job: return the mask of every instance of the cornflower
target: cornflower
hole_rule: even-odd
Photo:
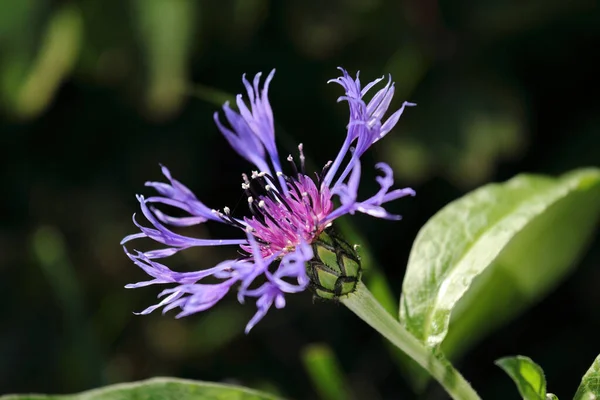
[[[165,247],[148,251],[130,251],[124,246],[126,255],[153,279],[126,285],[126,289],[158,284],[175,285],[160,292],[161,301],[140,312],[144,316],[163,306],[163,313],[179,307],[178,318],[209,309],[222,299],[234,285],[238,285],[237,299],[241,304],[248,298],[256,298],[257,311],[245,327],[246,334],[264,317],[273,304],[279,309],[286,305],[285,294],[303,292],[309,285],[318,296],[331,299],[351,293],[360,278],[360,261],[355,251],[330,227],[338,217],[359,212],[383,219],[398,220],[401,216],[390,214],[381,205],[414,193],[411,188],[393,189],[393,171],[386,163],[375,164],[382,174],[376,178],[380,186],[379,192],[364,200],[359,200],[357,194],[361,176],[361,156],[374,143],[381,139],[395,126],[406,107],[416,105],[407,102],[384,120],[394,94],[394,84],[391,79],[366,102],[364,96],[384,78],[374,80],[361,88],[358,72],[355,80],[341,67],[342,76],[330,81],[341,85],[346,93],[337,100],[348,102],[350,114],[346,137],[335,159],[326,163],[323,169],[312,178],[306,172],[303,145],[298,145],[299,161],[288,155],[291,173],[284,175],[275,143],[275,133],[272,109],[268,99],[268,90],[275,71],[271,71],[261,85],[261,73],[256,74],[251,84],[243,75],[242,81],[247,92],[247,103],[241,94],[236,97],[237,112],[226,102],[222,110],[228,124],[222,123],[218,111],[214,115],[215,123],[233,149],[257,168],[249,176],[242,174],[242,188],[246,195],[250,216],[235,217],[227,206],[219,210],[210,208],[198,199],[191,190],[174,178],[166,167],[162,165],[162,172],[168,182],[146,182],[159,194],[151,197],[137,196],[143,214],[152,226],[148,227],[139,223],[134,213],[133,222],[141,231],[123,238],[122,245],[139,238],[149,238]],[[193,272],[177,272],[158,261],[193,246],[239,246],[241,257],[224,261],[211,268]],[[202,239],[185,236],[174,232],[168,227],[187,227],[210,221],[224,223],[244,233],[240,239]],[[166,205],[186,212],[184,217],[171,216],[159,210],[156,205]],[[218,283],[205,283],[209,277]],[[338,206],[333,200],[334,196],[339,199]]]

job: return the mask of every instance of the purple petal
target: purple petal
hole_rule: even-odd
[[[341,174],[333,187],[337,186],[344,181],[352,169],[353,165],[372,144],[387,134],[397,123],[405,106],[413,105],[413,103],[404,103],[400,109],[394,113],[384,122],[382,121],[392,101],[395,89],[390,77],[384,87],[376,92],[372,99],[367,104],[363,98],[369,90],[381,82],[382,78],[377,79],[369,83],[361,90],[358,75],[354,81],[346,71],[340,68],[343,76],[329,81],[340,84],[345,89],[345,95],[338,98],[348,102],[350,114],[346,138],[330,169],[323,180],[323,186],[331,187],[334,177],[338,172],[350,146],[356,141],[355,149],[350,161]]]
[[[135,233],[137,234],[132,234],[128,235],[124,238],[122,240],[120,243],[122,245],[132,240],[147,237],[147,235],[143,233]],[[134,220],[135,222],[135,212],[133,215]]]
[[[385,136],[397,123],[403,112],[405,107],[409,107],[416,106],[416,104],[404,101],[402,106],[387,119],[383,124],[380,129],[379,135],[375,140],[375,142],[379,140]]]
[[[192,285],[191,291],[192,293],[180,307],[183,310],[175,317],[180,318],[209,309],[222,299],[228,292],[232,285],[236,281],[233,280],[227,281],[220,284],[208,285],[202,285],[200,284]]]
[[[305,263],[313,258],[313,253],[312,248],[308,243],[304,242],[296,246],[296,249],[282,258],[278,267],[274,274],[268,274],[268,279],[280,289],[280,291],[287,293],[297,293],[305,290],[309,282],[308,275],[307,277]],[[297,281],[296,285],[284,281],[283,278],[293,278]]]
[[[176,300],[180,298],[184,293],[182,292],[174,292],[174,293],[167,297],[157,304],[149,307],[139,313],[135,313],[133,314],[140,315],[145,315],[149,314],[155,310]]]
[[[176,234],[164,226],[154,215],[149,209],[143,196],[139,195],[137,197],[144,215],[148,220],[157,229],[147,228],[142,226],[134,218],[134,222],[146,236],[160,243],[170,246],[183,248],[187,248],[195,246],[212,246],[245,244],[247,240],[239,239],[231,239],[225,240],[221,239],[217,240],[209,239],[198,239]]]
[[[200,216],[188,217],[172,217],[163,213],[155,207],[151,207],[151,210],[158,220],[162,222],[173,226],[182,227],[186,227],[199,224],[208,221],[205,217]]]
[[[238,291],[238,300],[240,303],[244,303],[244,297],[249,294],[248,288],[253,284],[255,279],[267,271],[269,265],[276,256],[272,256],[265,260],[262,256],[259,245],[253,235],[247,232],[247,239],[252,251],[252,262],[253,260],[252,268],[246,270],[247,274],[241,278],[242,282]]]
[[[382,78],[378,78],[371,82],[366,85],[362,90],[360,94],[361,97],[364,97],[367,92],[378,83],[384,79],[384,76],[380,77]]]
[[[393,191],[389,192],[383,196],[381,203],[385,203],[388,202],[404,197],[409,196],[415,196],[416,192],[411,188],[404,188],[402,189],[397,189]]]
[[[125,249],[126,254],[135,264],[141,268],[150,276],[155,279],[148,281],[140,282],[133,284],[127,285],[126,288],[134,288],[156,284],[176,283],[183,284],[195,283],[210,276],[215,276],[220,273],[235,268],[237,261],[233,260],[226,260],[211,268],[203,270],[190,272],[177,272],[172,270],[165,265],[155,261],[146,254],[138,251],[134,254],[130,253]]]
[[[173,288],[165,290],[158,295],[161,297],[168,294],[169,295],[157,304],[149,307],[138,314],[144,315],[148,314],[159,308],[164,306],[163,313],[175,308],[180,307],[182,311],[176,316],[178,318],[202,311],[212,307],[226,295],[236,279],[232,279],[227,281],[216,284],[183,284]]]
[[[206,220],[213,220],[221,222],[220,218],[216,217],[211,209],[198,200],[192,191],[180,182],[173,178],[167,167],[161,166],[162,174],[170,181],[170,185],[162,182],[146,182],[146,186],[155,188],[163,197],[155,196],[146,200],[152,203],[156,202],[166,204],[183,210],[196,217],[202,217]]]
[[[261,73],[256,74],[251,85],[244,75],[242,81],[247,92],[249,106],[243,99],[241,94],[236,96],[236,102],[239,112],[234,112],[226,103],[223,109],[232,130],[225,127],[219,120],[215,113],[215,120],[216,124],[232,146],[240,155],[256,165],[261,172],[266,172],[274,176],[281,168],[275,142],[274,122],[272,109],[268,99],[268,89],[276,70],[272,70],[265,80],[261,90],[260,83]],[[268,154],[275,171],[271,171],[265,158],[265,149]],[[282,187],[287,190],[283,179],[279,178]]]
[[[394,182],[393,177],[393,171],[390,166],[385,163],[377,163],[375,167],[382,171],[383,175],[376,178],[380,188],[377,193],[366,200],[360,202],[356,200],[360,177],[360,161],[356,161],[352,174],[347,183],[339,183],[333,188],[331,193],[339,196],[342,205],[329,214],[323,223],[329,223],[343,215],[348,214],[353,214],[357,211],[363,213],[379,218],[393,220],[398,220],[402,217],[387,212],[381,205],[384,203],[409,195],[414,196],[415,192],[410,188],[390,190]]]
[[[233,131],[224,126],[219,119],[219,115],[216,111],[214,115],[214,120],[218,128],[232,147],[238,154],[257,167],[260,171],[270,172],[265,156],[264,147],[254,135],[250,128],[240,115],[231,110],[227,102],[224,104],[223,109],[227,118],[233,129]]]
[[[356,208],[357,211],[367,214],[374,217],[382,219],[395,220],[399,220],[402,218],[401,216],[392,214],[388,212],[381,206],[365,204],[359,203]]]
[[[266,315],[276,297],[280,296],[281,294],[280,290],[276,286],[269,282],[267,282],[260,287],[256,292],[256,296],[260,295],[259,299],[258,299],[256,304],[258,309],[256,313],[248,323],[245,329],[245,333],[248,334],[253,327]],[[280,302],[281,305],[281,299]]]
[[[387,84],[374,95],[367,105],[366,110],[367,115],[371,118],[368,119],[381,119],[381,118],[387,109],[393,97],[394,91],[394,86],[391,81],[391,77],[389,77]]]

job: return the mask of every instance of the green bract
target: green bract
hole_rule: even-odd
[[[361,264],[357,252],[342,238],[331,228],[326,228],[312,244],[314,258],[307,263],[307,271],[308,275],[311,280],[311,288],[318,297],[326,299],[334,299],[353,292],[360,278],[361,270]]]

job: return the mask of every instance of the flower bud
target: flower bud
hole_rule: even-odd
[[[335,299],[339,297],[353,292],[360,278],[361,270],[361,266],[358,254],[352,247],[331,228],[328,228],[319,235],[312,243],[314,258],[307,262],[307,272],[311,282],[310,286],[318,297],[326,299]]]

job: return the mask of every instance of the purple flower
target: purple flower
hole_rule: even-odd
[[[178,318],[206,310],[222,299],[234,285],[238,285],[238,300],[242,303],[248,298],[255,298],[258,310],[246,327],[246,333],[264,317],[273,304],[278,308],[285,307],[285,294],[304,291],[310,283],[305,266],[314,256],[311,245],[338,217],[359,212],[380,218],[396,220],[401,217],[387,213],[382,204],[415,193],[411,188],[393,189],[393,171],[385,162],[375,165],[383,174],[376,179],[381,189],[368,199],[359,199],[357,194],[361,176],[360,156],[374,143],[382,138],[395,126],[405,107],[415,105],[407,102],[388,117],[384,118],[394,94],[394,84],[390,80],[366,102],[364,96],[384,78],[377,79],[362,88],[358,76],[354,79],[341,67],[342,76],[330,81],[341,85],[346,93],[337,100],[349,102],[350,114],[346,138],[335,160],[327,163],[314,180],[305,171],[305,159],[302,143],[299,147],[299,162],[288,156],[291,173],[283,174],[275,142],[273,115],[267,95],[274,69],[261,86],[261,73],[254,77],[252,84],[243,76],[243,83],[247,91],[248,105],[239,94],[236,99],[237,112],[226,103],[223,107],[226,124],[216,112],[214,118],[219,129],[236,152],[258,168],[249,177],[243,173],[242,188],[247,196],[250,217],[234,217],[228,207],[218,210],[207,207],[184,185],[172,177],[169,170],[163,166],[162,171],[168,182],[146,182],[159,193],[151,197],[137,196],[143,214],[152,227],[141,225],[134,214],[133,221],[141,232],[124,237],[121,245],[145,236],[161,244],[161,248],[144,252],[124,250],[128,257],[153,279],[125,286],[130,289],[155,284],[171,284],[175,286],[160,292],[161,301],[139,313],[147,314],[161,307],[166,311],[179,307]],[[238,245],[243,256],[237,259],[223,261],[215,267],[195,272],[176,272],[157,261],[191,247]],[[226,224],[241,231],[241,239],[218,240],[194,238],[175,233],[170,227],[184,227],[204,223],[210,220]],[[166,205],[185,211],[186,217],[170,216],[157,209],[157,205]],[[340,205],[336,207],[333,199],[337,195]],[[209,277],[218,283],[204,283]]]

